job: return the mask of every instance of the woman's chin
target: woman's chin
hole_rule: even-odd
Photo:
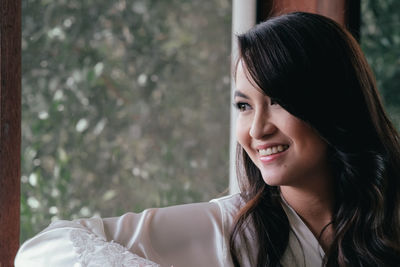
[[[282,185],[283,181],[277,177],[272,176],[268,175],[263,175],[263,178],[264,182],[270,186],[278,186]]]

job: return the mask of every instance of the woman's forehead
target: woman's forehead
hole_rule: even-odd
[[[236,89],[239,91],[247,90],[253,88],[254,88],[254,81],[250,81],[252,80],[250,75],[247,69],[244,65],[242,61],[240,61],[237,66],[236,75],[236,79],[235,77],[236,83]]]
[[[239,91],[248,90],[250,89],[255,90],[264,95],[266,95],[264,91],[257,84],[252,77],[246,66],[245,62],[241,59],[238,62],[235,74],[237,76],[235,77],[236,89]]]

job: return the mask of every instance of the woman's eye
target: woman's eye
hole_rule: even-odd
[[[234,106],[241,112],[243,112],[247,110],[251,109],[250,105],[246,103],[240,102],[236,103],[234,103]]]

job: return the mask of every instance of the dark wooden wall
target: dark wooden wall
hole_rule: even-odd
[[[21,0],[1,0],[0,3],[0,98],[0,267],[6,267],[13,266],[13,260],[19,246],[19,238],[20,194],[20,160],[21,126]]]
[[[257,22],[260,22],[266,19],[270,16],[297,11],[302,11],[321,14],[331,18],[343,25],[347,27],[356,39],[359,40],[360,36],[360,0],[257,0]]]

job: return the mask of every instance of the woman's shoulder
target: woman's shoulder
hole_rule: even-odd
[[[229,234],[237,214],[241,208],[245,203],[243,199],[239,193],[235,194],[234,194],[215,199],[214,199],[209,202],[214,203],[215,203],[219,206],[223,232],[223,235],[226,240],[226,242],[228,242]]]
[[[232,194],[224,196],[210,200],[210,202],[218,203],[222,203],[232,205],[241,205],[245,202],[244,201],[240,193],[234,193],[236,194]]]
[[[244,200],[243,199],[239,193],[238,193],[230,195],[226,196],[225,196],[211,200],[210,202],[212,203],[216,203],[219,207],[221,211],[222,215],[228,215],[235,216],[240,209],[244,204]]]

